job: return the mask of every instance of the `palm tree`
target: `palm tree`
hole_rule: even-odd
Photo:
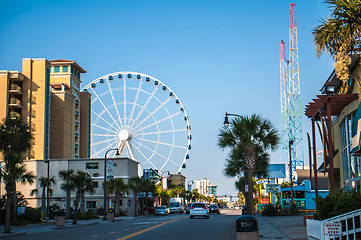
[[[135,205],[134,203],[135,216],[138,216],[138,210],[137,212],[138,206],[138,195],[142,190],[143,186],[142,185],[143,180],[141,178],[137,177],[130,177],[128,181],[129,189],[133,191],[134,195]]]
[[[32,146],[31,145],[32,133],[28,130],[30,129],[28,125],[23,123],[21,119],[15,119],[5,118],[0,126],[0,150],[4,160],[4,164],[1,168],[0,175],[5,185],[5,189],[8,197],[6,203],[6,216],[4,233],[10,233],[11,205],[11,199],[13,199],[13,215],[16,219],[16,182],[19,182],[23,184],[27,183],[32,184],[35,177],[33,173],[26,170],[23,164],[24,159],[22,154],[30,150]]]
[[[49,195],[51,195],[53,194],[53,190],[51,187],[51,186],[56,184],[56,180],[54,176],[48,179],[47,177],[41,177],[39,178],[40,186],[41,190],[42,188],[42,212],[45,217],[46,214],[44,213],[48,212],[46,210],[46,190],[49,189]],[[39,190],[37,189],[33,189],[30,194],[31,196],[35,195],[39,193]],[[47,217],[49,217],[48,215]]]
[[[254,206],[253,195],[252,180],[253,176],[256,171],[257,162],[261,159],[264,161],[268,159],[267,155],[259,155],[269,149],[276,150],[280,140],[277,131],[268,120],[264,119],[254,113],[251,117],[246,116],[232,120],[229,128],[223,127],[219,133],[218,144],[221,149],[225,149],[229,148],[231,151],[229,156],[232,160],[241,162],[238,164],[244,172],[246,183],[249,186],[246,203],[250,214],[254,214]]]
[[[128,191],[128,187],[127,185],[122,178],[112,178],[114,179],[109,179],[107,182],[107,188],[109,192],[110,193],[114,193],[115,195],[115,214],[120,214],[120,201],[122,198],[123,194],[127,192]]]
[[[93,186],[91,177],[88,173],[81,171],[78,170],[76,173],[71,176],[71,181],[74,186],[74,189],[76,193],[75,205],[75,209],[73,217],[73,223],[71,224],[77,224],[77,218],[79,203],[82,197],[87,192],[91,194],[95,192],[94,186]],[[84,200],[81,201],[84,202]]]
[[[146,196],[145,194],[145,204],[143,204],[147,207],[149,207],[148,204],[148,199],[149,193],[152,193],[152,196],[154,196],[154,194],[156,191],[156,187],[154,182],[150,180],[143,180],[142,187],[142,191],[145,192]]]
[[[343,81],[348,80],[349,74],[348,66],[351,62],[351,55],[355,53],[360,53],[361,47],[361,2],[358,0],[326,0],[325,2],[332,11],[331,16],[327,19],[322,19],[320,25],[314,28],[313,32],[314,40],[318,56],[319,56],[325,51],[329,53],[336,60],[335,67],[337,76]]]
[[[66,211],[65,216],[66,218],[70,218],[71,210],[71,192],[74,191],[74,185],[72,181],[71,182],[71,177],[74,173],[74,170],[72,169],[68,169],[70,170],[61,170],[59,173],[60,178],[64,181],[63,182],[61,185],[61,189],[65,191],[66,191]]]

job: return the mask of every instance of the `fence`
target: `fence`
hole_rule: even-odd
[[[310,239],[331,240],[361,240],[361,224],[360,226],[361,209],[354,211],[337,216],[321,221],[307,219],[307,234]],[[342,235],[325,235],[324,228],[324,223],[341,223]]]

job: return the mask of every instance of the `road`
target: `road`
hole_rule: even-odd
[[[175,240],[193,240],[191,239],[223,240],[234,239],[235,235],[235,219],[239,214],[239,210],[222,210],[220,214],[211,214],[209,219],[200,218],[190,219],[188,214],[171,214],[167,216],[150,216],[143,218],[138,218],[113,222],[100,222],[99,224],[87,226],[81,226],[73,228],[55,229],[47,232],[30,234],[11,238],[15,240],[38,239],[63,240],[73,239],[80,240],[84,239],[105,240],[124,240],[128,239],[133,240],[147,239],[168,240],[170,239]]]

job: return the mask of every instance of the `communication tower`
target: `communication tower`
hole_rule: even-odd
[[[280,44],[280,70],[281,92],[281,105],[282,139],[282,158],[285,163],[289,163],[289,147],[291,147],[292,168],[293,176],[295,176],[297,167],[304,168],[302,134],[302,126],[300,92],[299,67],[298,51],[297,28],[296,8],[296,4],[290,4],[289,35],[289,60],[286,60],[285,48],[283,40]],[[287,72],[287,63],[288,65],[288,75]],[[293,141],[290,145],[289,143]]]

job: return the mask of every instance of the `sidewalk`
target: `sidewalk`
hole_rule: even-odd
[[[11,233],[4,233],[4,225],[0,226],[0,239],[5,239],[13,236],[17,236],[36,233],[53,231],[57,229],[62,229],[60,228],[55,226],[55,220],[51,220],[50,222],[46,222],[24,226],[11,226]],[[73,225],[71,219],[66,219],[64,228],[69,228],[85,226],[99,224],[103,224],[108,222],[112,222],[111,220],[105,221],[101,220],[103,219],[101,218],[97,219],[85,220],[77,220],[78,224],[77,225]],[[113,220],[116,221],[120,221],[133,219],[136,217],[117,217]],[[143,216],[138,216],[138,218],[145,217]]]
[[[303,223],[303,215],[295,216],[282,216],[266,217],[258,215],[257,217],[259,226],[259,230],[260,238],[265,240],[270,239],[281,239],[288,240],[286,239],[299,240],[307,240],[307,230]]]

